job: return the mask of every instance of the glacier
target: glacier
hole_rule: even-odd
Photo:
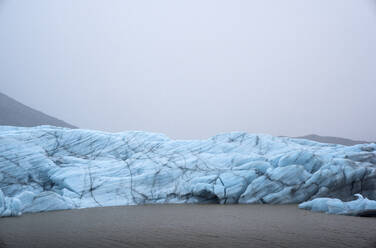
[[[339,199],[327,198],[318,198],[299,204],[299,208],[310,210],[316,212],[324,212],[330,214],[350,215],[359,216],[376,216],[376,200],[370,200],[366,198],[359,194],[354,195],[359,199],[352,201],[344,202]]]
[[[28,128],[18,127],[0,126],[0,216],[12,216],[30,212],[122,205],[175,203],[190,203],[249,204],[253,203],[272,204],[300,203],[318,198],[337,198],[344,201],[354,200],[354,194],[361,194],[371,200],[376,199],[376,144],[367,144],[348,146],[325,144],[307,140],[273,136],[264,134],[251,134],[236,132],[220,134],[206,140],[173,140],[162,134],[134,131],[111,133],[99,131],[42,126]]]

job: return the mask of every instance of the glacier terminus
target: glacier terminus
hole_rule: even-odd
[[[264,134],[250,134],[239,132],[220,134],[206,140],[173,140],[162,134],[134,131],[111,133],[89,130],[61,128],[50,126],[43,126],[27,128],[3,126],[0,129],[0,216],[12,216],[30,212],[107,206],[174,203],[263,204],[275,204],[302,203],[301,207],[311,209],[318,204],[324,212],[326,206],[331,204],[329,197],[337,199],[336,205],[344,206],[341,202],[355,200],[354,194],[360,194],[367,199],[368,206],[375,206],[376,192],[376,144],[366,144],[347,146],[319,143],[307,140],[273,136]],[[365,199],[361,198],[354,202],[364,205]],[[345,213],[342,209],[332,213]]]

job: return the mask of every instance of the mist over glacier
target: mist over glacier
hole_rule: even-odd
[[[353,146],[331,145],[306,140],[260,134],[250,134],[238,132],[220,134],[206,140],[173,140],[162,134],[132,131],[115,133],[88,130],[59,128],[50,126],[42,126],[33,128],[11,127],[0,127],[0,215],[5,216],[52,210],[122,205],[130,205],[154,203],[218,203],[222,204],[243,203],[281,204],[290,203],[299,203],[321,197],[332,197],[351,201],[358,192],[369,199],[376,199],[376,144],[366,144]]]
[[[27,0],[0,0],[0,83],[0,91],[31,107],[78,127],[107,131],[142,130],[166,134],[170,137],[182,139],[205,139],[216,134],[233,130],[295,137],[310,134],[341,137],[369,141],[376,141],[374,106],[376,106],[375,88],[376,40],[375,0],[313,0],[259,1],[237,0],[178,1],[168,0],[151,1],[146,4],[140,1],[67,0],[63,1]]]

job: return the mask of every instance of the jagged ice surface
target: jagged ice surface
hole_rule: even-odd
[[[118,133],[41,126],[32,128],[0,127],[0,216],[18,215],[22,213],[64,209],[154,203],[265,203],[272,204],[299,203],[321,197],[333,197],[345,200],[352,200],[355,193],[360,193],[370,199],[376,199],[376,144],[357,145],[352,147],[324,144],[306,140],[258,134],[249,134],[237,132],[217,135],[207,140],[172,140],[161,134],[134,131]]]
[[[369,211],[374,211],[376,214],[376,201],[365,198],[359,194],[355,194],[358,198],[357,200],[346,202],[344,202],[338,199],[326,198],[319,198],[299,204],[299,208],[305,209],[317,212],[325,212],[330,214],[353,215],[358,215],[363,213],[367,213]]]

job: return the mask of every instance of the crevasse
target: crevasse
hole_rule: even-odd
[[[0,216],[18,215],[23,213],[53,210],[105,206],[159,203],[258,203],[273,204],[300,203],[321,197],[337,198],[343,200],[354,200],[354,194],[358,193],[370,199],[376,199],[376,144],[355,145],[351,147],[319,143],[307,140],[272,136],[264,134],[250,134],[238,132],[220,134],[206,140],[173,140],[162,134],[132,131],[117,133],[109,133],[97,131],[40,126],[31,128],[0,127]]]

